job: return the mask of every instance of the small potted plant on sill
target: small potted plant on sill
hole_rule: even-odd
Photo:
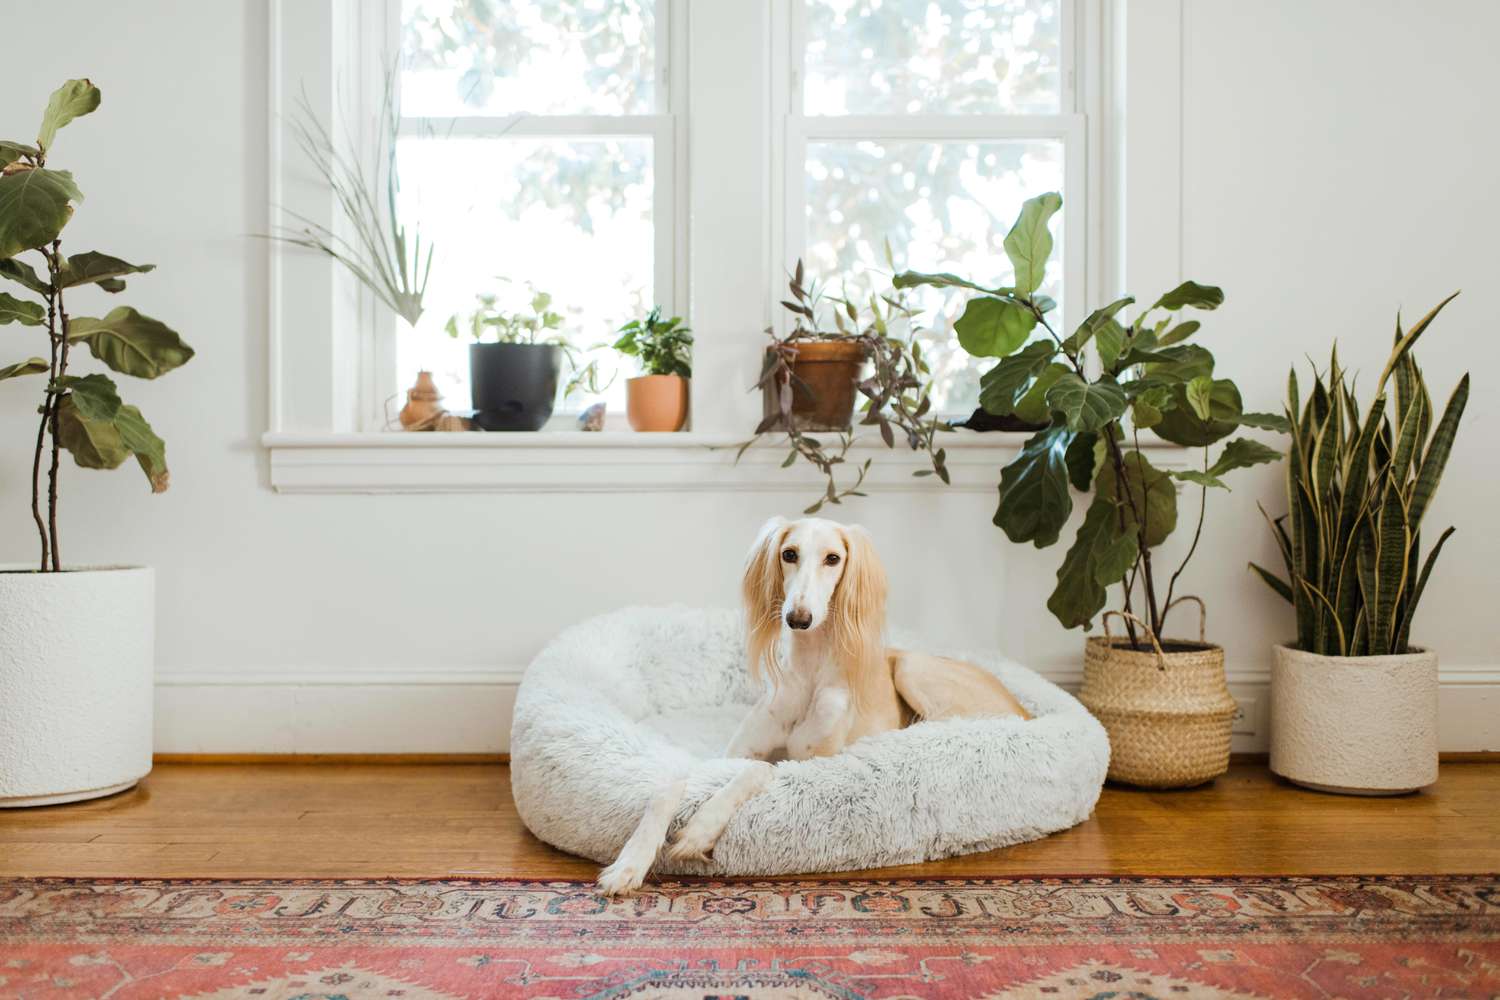
[[[551,309],[552,296],[529,287],[529,308],[511,312],[502,309],[495,293],[478,293],[477,306],[468,316],[451,316],[444,328],[452,338],[466,333],[475,340],[470,346],[470,378],[475,425],[485,431],[536,431],[544,426],[553,413],[564,361],[586,381],[597,371],[589,365],[579,369],[575,349],[560,332],[564,317]],[[576,377],[568,390],[580,383]]]
[[[681,317],[662,318],[660,307],[655,307],[643,318],[630,321],[621,327],[613,348],[623,354],[640,359],[643,374],[626,381],[628,421],[636,432],[676,432],[684,426],[688,410],[693,337],[690,328],[683,326]]]
[[[172,329],[128,306],[116,306],[99,319],[78,315],[75,297],[123,291],[126,276],[154,270],[95,251],[65,254],[61,234],[82,197],[70,172],[48,165],[59,128],[99,107],[101,92],[86,79],[69,81],[51,95],[34,144],[0,140],[0,276],[17,285],[18,295],[0,290],[0,323],[38,328],[46,336],[47,354],[0,366],[0,381],[42,379],[32,462],[31,514],[40,540],[40,559],[28,566],[0,566],[0,806],[44,805],[98,797],[134,786],[151,768],[154,661],[154,579],[150,567],[69,565],[61,559],[59,526],[60,452],[66,449],[80,468],[114,469],[134,457],[154,493],[168,489],[165,446],[136,407],[123,402],[113,379],[102,373],[75,374],[73,366],[83,348],[112,372],[151,380],[186,363],[195,353]]]
[[[816,468],[827,480],[822,495],[803,512],[814,515],[826,504],[840,504],[845,498],[865,496],[861,489],[873,461],[869,458],[855,467],[853,483],[839,480],[854,442],[853,412],[860,398],[861,426],[876,426],[886,447],[894,449],[898,436],[912,451],[926,451],[932,467],[913,471],[915,477],[936,476],[947,485],[946,451],[938,443],[939,433],[949,427],[931,413],[930,370],[922,355],[914,313],[899,290],[869,297],[867,304],[848,298],[828,299],[806,278],[800,259],[789,284],[791,298],[782,303],[795,317],[794,330],[784,339],[767,330],[773,341],[754,389],[762,391],[766,412],[753,437],[740,446],[737,458],[766,433],[785,432],[790,449],[782,468],[792,467],[799,457]],[[836,342],[846,346],[848,355],[870,360],[870,372],[863,379],[860,365],[838,375],[827,374],[828,361],[799,362],[808,346]],[[827,445],[810,431],[836,424],[837,445]],[[894,335],[891,324],[898,319],[909,329],[906,338]],[[819,393],[832,393],[836,404],[828,405]],[[847,376],[853,380],[847,388],[842,381]],[[826,317],[832,315],[832,331]]]
[[[1296,610],[1296,641],[1274,647],[1271,693],[1271,770],[1292,781],[1319,790],[1361,794],[1396,794],[1426,787],[1438,778],[1438,654],[1409,642],[1414,616],[1438,555],[1455,528],[1446,528],[1423,560],[1420,529],[1447,463],[1469,394],[1469,375],[1462,376],[1439,417],[1411,349],[1452,295],[1403,334],[1398,317],[1395,343],[1363,418],[1349,377],[1334,352],[1325,377],[1315,372],[1311,395],[1302,403],[1295,369],[1289,377],[1286,412],[1293,436],[1287,471],[1288,513],[1270,522],[1286,567],[1285,579],[1253,563],[1252,568]]]
[[[1210,780],[1227,769],[1234,704],[1225,683],[1222,648],[1206,641],[1201,599],[1174,595],[1177,582],[1198,547],[1209,489],[1226,489],[1226,473],[1279,458],[1279,452],[1251,438],[1230,439],[1213,459],[1208,449],[1243,426],[1280,430],[1286,425],[1278,415],[1243,412],[1240,392],[1231,380],[1214,377],[1214,357],[1200,345],[1185,343],[1200,330],[1199,320],[1180,318],[1183,309],[1213,310],[1224,300],[1220,289],[1186,281],[1125,322],[1122,314],[1135,300],[1127,296],[1093,312],[1066,338],[1051,327],[1052,300],[1037,294],[1054,244],[1047,224],[1063,200],[1051,193],[1027,201],[1003,244],[1016,274],[1010,285],[987,287],[950,274],[901,273],[895,284],[966,288],[977,292],[955,325],[961,346],[975,357],[999,359],[981,378],[981,402],[988,413],[1005,417],[1027,400],[1042,400],[1049,424],[1028,440],[1001,475],[999,506],[993,522],[1013,541],[1045,547],[1055,544],[1073,508],[1072,489],[1091,497],[1086,515],[1060,569],[1047,607],[1065,628],[1088,627],[1107,602],[1107,587],[1121,585],[1121,607],[1105,613],[1105,637],[1087,639],[1081,700],[1104,724],[1111,740],[1110,779],[1150,787],[1190,786]],[[1199,507],[1192,547],[1166,582],[1152,555],[1178,525],[1177,481],[1200,488]],[[1139,435],[1147,430],[1172,443],[1203,448],[1202,468],[1178,471],[1156,469],[1140,448]],[[1200,606],[1198,641],[1162,639],[1170,611],[1185,600]],[[1125,636],[1112,636],[1107,627],[1111,616],[1124,621]]]

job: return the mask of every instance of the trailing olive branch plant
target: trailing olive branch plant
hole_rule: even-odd
[[[152,271],[155,265],[135,265],[93,250],[65,256],[60,236],[82,196],[70,172],[47,166],[58,129],[100,107],[101,93],[88,79],[69,80],[51,95],[34,145],[0,139],[0,275],[41,298],[41,302],[0,291],[0,324],[45,327],[50,354],[0,367],[0,381],[31,375],[47,374],[33,454],[31,508],[41,544],[40,571],[61,571],[58,516],[60,450],[67,449],[80,467],[113,469],[134,455],[154,492],[163,492],[170,484],[164,445],[136,407],[123,404],[114,381],[104,374],[71,375],[72,347],[81,343],[108,369],[150,380],[187,362],[195,353],[171,328],[126,306],[116,307],[101,319],[71,315],[64,291],[92,284],[111,294],[125,290],[124,276]],[[19,256],[34,250],[45,266],[42,275]],[[40,474],[47,457],[46,518],[42,513]]]
[[[793,330],[781,338],[769,327],[766,332],[771,341],[759,378],[750,391],[760,390],[768,400],[767,413],[751,437],[738,448],[737,459],[766,433],[785,433],[790,451],[781,467],[790,467],[800,458],[814,466],[826,479],[824,493],[803,512],[815,514],[826,504],[841,504],[845,498],[866,496],[862,489],[873,460],[867,458],[855,467],[853,483],[839,483],[839,467],[849,464],[848,456],[856,438],[852,428],[834,432],[836,444],[828,445],[801,427],[792,409],[797,389],[809,394],[813,391],[794,372],[799,343],[820,340],[838,340],[858,343],[871,366],[870,374],[855,384],[863,399],[859,426],[876,426],[886,447],[895,448],[898,433],[911,450],[927,452],[932,468],[915,470],[914,477],[935,476],[949,484],[945,450],[937,444],[937,435],[948,425],[931,414],[929,370],[916,337],[916,315],[900,291],[871,296],[859,304],[846,293],[840,297],[828,296],[817,282],[808,280],[800,259],[788,283],[790,297],[781,303],[795,319]],[[891,334],[892,323],[899,318],[910,330],[905,339]]]
[[[894,285],[968,289],[976,293],[954,326],[961,346],[972,356],[999,360],[981,379],[981,407],[997,417],[1023,410],[1046,412],[1048,425],[1026,441],[1016,458],[1002,470],[999,507],[993,520],[1011,540],[1046,547],[1056,543],[1073,507],[1070,487],[1094,495],[1076,539],[1064,558],[1048,607],[1065,627],[1088,626],[1107,601],[1107,587],[1119,582],[1131,646],[1137,645],[1133,597],[1138,580],[1144,592],[1143,623],[1159,637],[1175,599],[1175,584],[1198,546],[1209,488],[1228,488],[1221,477],[1230,471],[1279,458],[1279,452],[1249,438],[1230,440],[1212,463],[1206,448],[1244,426],[1284,431],[1287,423],[1278,415],[1243,412],[1240,393],[1232,381],[1213,378],[1214,356],[1201,346],[1183,343],[1201,328],[1198,320],[1178,318],[1182,309],[1215,310],[1224,300],[1220,289],[1186,281],[1125,323],[1119,318],[1135,298],[1127,296],[1093,312],[1067,338],[1057,333],[1048,317],[1057,304],[1038,292],[1054,245],[1048,222],[1063,204],[1058,193],[1028,199],[1003,244],[1015,274],[1012,285],[988,287],[951,274],[901,273]],[[1203,490],[1194,542],[1162,592],[1151,552],[1175,530],[1178,510],[1174,478]],[[1167,472],[1153,467],[1139,447],[1139,432],[1148,429],[1171,443],[1205,448],[1203,468]]]

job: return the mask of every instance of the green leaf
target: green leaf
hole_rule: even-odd
[[[1135,427],[1142,430],[1149,429],[1160,423],[1163,418],[1163,411],[1145,398],[1138,398],[1131,403],[1131,410],[1132,420]]]
[[[103,374],[91,374],[86,376],[65,376],[55,381],[56,390],[70,392],[74,403],[83,417],[91,421],[113,422],[120,411],[121,403],[115,383]]]
[[[124,443],[113,421],[96,421],[85,417],[70,396],[65,396],[58,402],[57,421],[59,443],[72,454],[77,465],[84,468],[115,469],[131,455],[130,450]]]
[[[1423,458],[1413,491],[1410,506],[1411,523],[1414,529],[1419,527],[1426,509],[1437,488],[1453,444],[1459,422],[1468,400],[1470,380],[1467,372],[1455,388],[1432,435],[1432,439]]]
[[[1097,459],[1096,448],[1099,439],[1097,433],[1088,432],[1077,435],[1067,449],[1065,459],[1070,481],[1075,488],[1082,492],[1087,492],[1091,484]]]
[[[1035,316],[1027,309],[1011,301],[990,297],[971,299],[967,304],[964,312],[953,325],[960,344],[971,356],[1004,358],[1017,350],[1027,339],[1035,325]]]
[[[69,172],[37,168],[25,170],[0,177],[0,258],[13,257],[22,252],[49,244],[57,237],[70,218],[73,210],[69,202],[82,200]]]
[[[1009,294],[1015,290],[1007,288],[986,288],[952,274],[946,273],[924,273],[912,271],[907,271],[894,275],[893,284],[895,288],[901,289],[919,286],[925,286],[941,288],[948,287],[961,287],[996,295]]]
[[[0,367],[0,381],[24,375],[46,373],[50,368],[49,363],[44,359],[37,357],[32,357],[25,361],[6,366]]]
[[[40,304],[16,298],[4,292],[0,292],[0,325],[14,322],[29,326],[39,326],[44,324],[46,312]]]
[[[39,155],[39,151],[34,147],[8,140],[0,140],[0,167],[4,167],[24,157],[34,159]]]
[[[1102,366],[1107,370],[1113,371],[1126,341],[1126,331],[1119,323],[1111,319],[1101,323],[1097,329],[1095,342]]]
[[[1037,433],[1026,442],[1017,457],[1001,471],[1000,501],[994,521],[1013,542],[1032,541],[1038,549],[1054,544],[1072,509],[1065,456],[1075,434],[1062,425],[1052,425]]]
[[[1228,472],[1261,464],[1278,461],[1282,456],[1280,452],[1257,441],[1247,438],[1237,438],[1227,443],[1219,458],[1208,470],[1211,475],[1220,476]]]
[[[1049,422],[1050,414],[1046,401],[1046,394],[1055,383],[1071,369],[1059,362],[1053,362],[1039,374],[1029,390],[1016,405],[1014,412],[1017,417],[1031,424],[1042,424]]]
[[[1214,381],[1211,376],[1205,375],[1195,377],[1187,383],[1185,390],[1185,396],[1190,408],[1201,420],[1206,421],[1212,419],[1212,397],[1214,389]]]
[[[1179,470],[1168,473],[1174,478],[1180,481],[1192,483],[1207,488],[1219,488],[1229,490],[1228,486],[1214,474],[1198,470]]]
[[[1254,412],[1250,413],[1241,413],[1236,420],[1242,426],[1246,426],[1285,433],[1290,431],[1290,424],[1286,417],[1280,414]]]
[[[122,306],[113,310],[102,319],[83,317],[71,319],[68,326],[68,341],[86,343],[94,356],[115,371],[142,378],[152,379],[185,363],[193,357],[194,350],[184,343],[178,334],[162,323],[139,313],[132,307]]]
[[[1027,345],[1019,352],[1002,360],[981,376],[980,405],[988,412],[997,416],[1012,415],[1016,406],[1025,395],[1033,381],[1048,365],[1057,352],[1056,344],[1049,340],[1038,340]]]
[[[1075,373],[1070,372],[1060,378],[1047,394],[1047,403],[1051,409],[1062,413],[1070,430],[1076,432],[1097,430],[1123,414],[1127,403],[1126,393],[1112,376],[1106,375],[1091,384]]]
[[[1182,382],[1187,382],[1197,377],[1212,374],[1214,366],[1214,357],[1208,350],[1197,345],[1181,344],[1150,352],[1148,357],[1142,357],[1138,360],[1146,363],[1145,373],[1159,378]],[[1132,352],[1125,360],[1127,364],[1135,363],[1136,352]]]
[[[1101,564],[1108,562],[1117,567],[1123,552],[1111,549],[1122,535],[1118,513],[1110,501],[1096,496],[1079,528],[1074,541],[1057,572],[1057,584],[1047,603],[1047,607],[1065,628],[1089,626],[1094,615],[1103,608],[1107,598],[1105,587],[1099,580]],[[1105,559],[1106,553],[1112,553],[1113,560]]]
[[[1062,206],[1062,197],[1053,191],[1025,201],[1016,221],[1004,241],[1004,248],[1014,267],[1016,291],[1024,295],[1036,291],[1044,282],[1046,265],[1053,248],[1053,240],[1048,225],[1049,220]]]
[[[91,251],[68,256],[59,277],[59,287],[65,288],[87,283],[102,283],[108,279],[121,277],[128,274],[149,272],[155,269],[155,265],[133,265],[114,257]]]
[[[1101,326],[1108,322],[1114,324],[1118,329],[1118,324],[1113,318],[1122,309],[1136,300],[1131,296],[1127,296],[1098,309],[1091,313],[1069,338],[1064,341],[1061,348],[1075,354],[1085,346],[1095,335]]]
[[[1238,424],[1241,402],[1238,388],[1230,380],[1213,380],[1207,395],[1207,407],[1209,419],[1202,418],[1195,412],[1187,396],[1187,387],[1177,387],[1174,391],[1175,406],[1164,412],[1162,421],[1151,430],[1163,439],[1176,444],[1196,447],[1207,446],[1233,433]]]
[[[1102,463],[1096,478],[1096,494],[1120,505],[1132,530],[1142,521],[1145,545],[1153,547],[1162,543],[1175,528],[1177,517],[1176,491],[1172,479],[1166,472],[1156,469],[1138,450],[1123,454],[1124,486],[1122,490],[1112,461]]]
[[[1187,306],[1205,310],[1213,310],[1223,303],[1224,297],[1222,290],[1216,287],[1201,285],[1193,281],[1186,281],[1160,298],[1153,308],[1159,307],[1175,311]]]
[[[115,420],[115,426],[124,444],[135,456],[147,478],[153,493],[162,493],[169,487],[169,474],[166,463],[164,442],[157,436],[135,406],[123,405]]]
[[[1260,578],[1287,602],[1295,604],[1292,588],[1289,584],[1270,571],[1254,563],[1250,563],[1250,568],[1258,574]]]
[[[0,260],[0,277],[6,277],[37,293],[46,295],[49,289],[48,284],[42,281],[30,265],[15,259]]]
[[[1163,347],[1178,343],[1187,339],[1197,332],[1201,326],[1200,322],[1196,320],[1187,320],[1180,323],[1162,335],[1157,342],[1159,346]]]
[[[1102,586],[1107,587],[1122,582],[1139,556],[1138,540],[1136,534],[1126,533],[1118,536],[1101,550],[1096,551],[1094,567],[1095,580]]]
[[[74,79],[66,82],[51,95],[43,117],[36,144],[43,150],[50,149],[58,129],[77,118],[92,112],[100,105],[100,91],[88,79]]]

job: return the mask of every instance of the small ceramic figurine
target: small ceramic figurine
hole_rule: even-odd
[[[606,412],[606,403],[601,401],[590,406],[580,413],[577,422],[578,429],[582,431],[597,432],[603,430]]]
[[[433,380],[432,373],[428,371],[420,371],[413,387],[407,391],[407,402],[398,415],[403,429],[410,431],[431,430],[445,412],[439,404],[442,398]]]

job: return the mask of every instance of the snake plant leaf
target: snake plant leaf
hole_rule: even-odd
[[[45,321],[45,311],[40,304],[16,298],[4,292],[0,292],[0,325],[15,323],[30,326],[41,326]]]
[[[87,79],[74,79],[67,81],[51,95],[43,116],[37,139],[37,146],[44,151],[52,147],[57,130],[79,117],[89,114],[100,106],[101,92]]]
[[[1408,510],[1397,480],[1388,472],[1383,502],[1377,517],[1374,535],[1375,545],[1375,600],[1368,608],[1372,655],[1384,655],[1391,651],[1397,625],[1397,608],[1408,585],[1408,557],[1412,539]]]
[[[990,295],[1009,295],[1014,293],[1015,289],[1006,287],[988,288],[949,273],[927,273],[912,271],[905,271],[895,275],[893,279],[894,288],[901,289],[922,286],[940,288],[959,287],[981,292]]]
[[[1418,449],[1418,435],[1422,422],[1421,403],[1419,398],[1413,400],[1406,410],[1403,418],[1398,418],[1398,431],[1395,448],[1387,474],[1400,484],[1406,482]]]
[[[1283,456],[1280,452],[1260,442],[1247,438],[1237,438],[1227,443],[1219,457],[1208,470],[1211,475],[1221,476],[1228,472],[1278,460]]]
[[[1466,407],[1469,394],[1470,376],[1466,373],[1455,388],[1433,433],[1414,485],[1410,505],[1411,522],[1414,528],[1419,527],[1423,516],[1436,490],[1454,443],[1459,422]]]
[[[50,368],[49,363],[44,359],[37,357],[32,357],[24,361],[0,367],[0,381],[31,374],[38,374],[47,372]]]
[[[1192,281],[1186,281],[1160,298],[1152,308],[1162,308],[1173,311],[1179,310],[1185,307],[1191,307],[1203,310],[1213,310],[1224,302],[1224,294],[1219,287],[1202,285]]]
[[[1408,354],[1422,334],[1427,330],[1440,312],[1461,293],[1455,291],[1440,302],[1403,335],[1399,339],[1377,383],[1376,390],[1377,396],[1383,391],[1387,381],[1402,358]]]
[[[1065,628],[1089,627],[1093,618],[1105,605],[1107,598],[1106,586],[1100,582],[1100,566],[1105,554],[1119,537],[1134,537],[1121,531],[1119,514],[1111,501],[1096,495],[1056,575],[1057,583],[1047,602],[1047,607]]]
[[[1013,543],[1031,541],[1039,549],[1055,544],[1072,508],[1065,456],[1076,434],[1064,425],[1053,424],[1028,439],[1015,459],[1003,468],[999,490],[1000,500],[994,521]]]
[[[131,454],[114,422],[92,420],[83,415],[71,396],[67,395],[60,400],[57,411],[58,442],[73,455],[74,460],[80,467],[98,469],[114,469],[123,463]]]
[[[46,295],[49,287],[47,283],[43,282],[31,266],[19,260],[13,258],[0,261],[0,277],[4,277],[16,282],[36,293]]]
[[[1092,312],[1076,330],[1061,345],[1063,350],[1076,355],[1104,326],[1109,325],[1118,331],[1118,335],[1123,341],[1124,331],[1114,317],[1124,308],[1135,301],[1134,296],[1126,296]]]
[[[1113,462],[1102,462],[1096,476],[1096,494],[1120,506],[1134,534],[1138,525],[1148,547],[1158,546],[1174,531],[1177,521],[1177,496],[1171,475],[1152,466],[1140,451],[1131,451],[1122,456],[1124,475],[1123,489],[1116,475]]]
[[[1071,372],[1061,377],[1047,393],[1047,404],[1053,410],[1063,415],[1069,429],[1075,432],[1095,431],[1124,413],[1127,403],[1126,393],[1113,377],[1106,374],[1094,382],[1088,382],[1076,373]]]
[[[960,344],[971,356],[1003,358],[1013,353],[1027,340],[1036,323],[1035,315],[1027,309],[1010,300],[992,297],[970,299],[954,326]]]
[[[153,493],[166,492],[170,479],[165,456],[165,444],[156,434],[135,406],[123,405],[115,420],[115,426],[124,444],[136,458],[147,479]]]
[[[1160,336],[1157,342],[1159,346],[1165,347],[1184,341],[1196,333],[1201,327],[1201,323],[1197,320],[1185,320],[1168,330]]]
[[[71,217],[73,210],[71,203],[83,200],[68,171],[34,168],[0,176],[0,258],[9,258],[25,251],[46,245],[56,239]]]
[[[147,379],[153,379],[184,364],[194,356],[194,350],[182,341],[181,337],[163,323],[139,313],[132,307],[122,306],[110,311],[103,319],[84,317],[70,319],[68,326],[68,340],[73,343],[85,343],[95,357],[117,372]]]
[[[67,257],[59,278],[59,287],[66,288],[88,283],[101,283],[130,274],[150,272],[156,268],[153,264],[134,265],[112,256],[92,251],[87,251]]]
[[[106,376],[98,373],[85,376],[64,376],[54,382],[56,390],[68,392],[81,416],[91,421],[110,423],[116,419],[121,407],[121,401],[115,383]]]
[[[1050,218],[1062,207],[1062,197],[1053,191],[1024,201],[1018,218],[1005,238],[1003,246],[1015,270],[1015,289],[1019,294],[1030,295],[1044,284],[1046,265],[1053,249],[1053,240],[1049,227]]]
[[[1059,349],[1052,340],[1037,340],[1027,345],[1017,353],[1005,358],[980,377],[980,404],[986,412],[1000,417],[1014,413],[1016,406],[1025,395],[1036,377],[1050,364]]]
[[[1069,479],[1074,488],[1082,492],[1087,492],[1091,486],[1095,468],[1100,458],[1096,446],[1100,440],[1098,434],[1093,432],[1085,432],[1077,435],[1069,446],[1065,454],[1065,461],[1068,471]]]
[[[1050,414],[1046,401],[1046,394],[1057,381],[1070,370],[1065,364],[1053,361],[1037,377],[1031,387],[1015,406],[1014,412],[1017,417],[1032,424],[1042,424],[1048,422]]]
[[[1402,616],[1398,626],[1397,636],[1392,648],[1396,652],[1406,652],[1409,648],[1410,631],[1415,611],[1424,592],[1433,567],[1445,543],[1454,533],[1456,529],[1450,526],[1443,533],[1424,563],[1415,585],[1405,603]]]
[[[1249,566],[1271,589],[1289,603],[1295,603],[1291,585],[1270,571],[1252,561]]]

